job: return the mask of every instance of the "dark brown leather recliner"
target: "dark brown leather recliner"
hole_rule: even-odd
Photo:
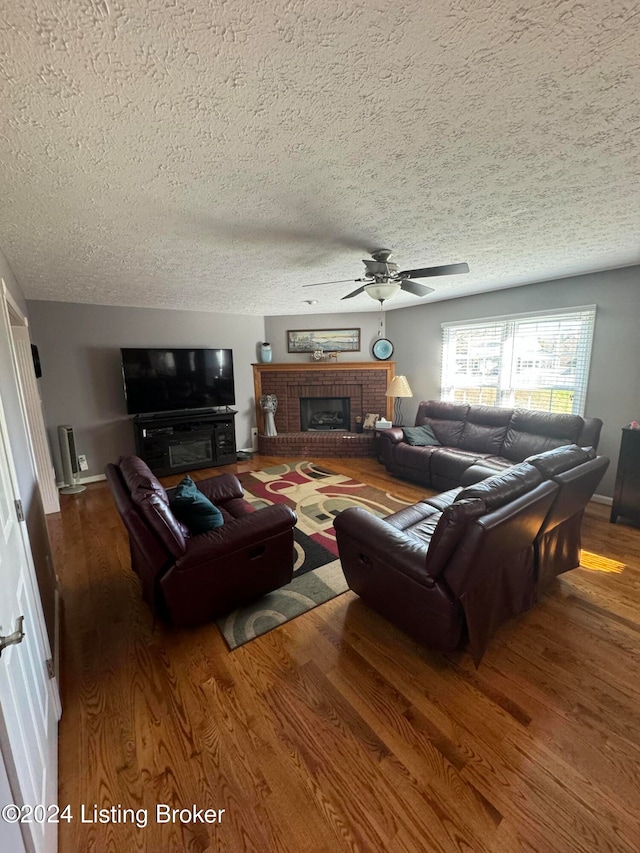
[[[558,483],[559,490],[535,541],[535,550],[538,593],[542,594],[550,585],[557,575],[576,568],[580,565],[581,551],[581,528],[585,509],[608,467],[610,460],[606,457],[595,457],[594,453],[574,445],[555,449],[539,455],[530,457],[527,461],[539,470],[544,477]]]
[[[559,490],[559,484],[545,479],[533,465],[523,463],[474,485],[425,500],[381,520],[360,508],[349,508],[336,517],[334,524],[341,562],[350,587],[372,607],[421,642],[444,651],[455,651],[467,635],[475,662],[479,664],[491,635],[500,624],[533,606],[537,592],[534,542]]]
[[[197,487],[222,511],[224,526],[191,537],[186,526],[176,519],[170,508],[167,492],[145,463],[136,456],[120,458],[118,464],[108,464],[105,471],[117,508],[129,534],[132,567],[140,577],[143,597],[154,612],[167,617],[175,626],[187,626],[205,622],[286,584],[292,580],[294,560],[293,529],[297,520],[294,511],[279,503],[256,511],[244,498],[242,486],[235,475],[225,474],[198,482]]]
[[[374,608],[423,643],[448,652],[458,647],[467,633],[477,665],[493,632],[503,622],[531,607],[558,574],[580,566],[581,526],[584,512],[610,461],[574,444],[545,451],[497,475],[478,465],[468,469],[469,484],[466,488],[455,488],[422,501],[382,520],[357,510],[345,510],[335,521],[340,556],[349,586]]]

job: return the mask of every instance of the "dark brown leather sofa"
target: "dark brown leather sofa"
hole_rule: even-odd
[[[381,519],[357,507],[344,510],[334,521],[342,568],[351,589],[375,610],[427,646],[451,652],[468,639],[477,666],[493,633],[500,624],[530,608],[556,575],[580,564],[580,526],[584,509],[609,462],[573,445],[544,453],[465,488],[455,488]]]
[[[166,617],[176,626],[187,626],[202,623],[282,586],[291,581],[294,561],[293,529],[297,520],[294,511],[281,503],[256,511],[244,498],[242,486],[235,475],[225,474],[198,482],[197,487],[222,511],[224,526],[191,537],[187,527],[175,518],[170,508],[168,493],[142,460],[133,456],[119,459],[118,464],[108,464],[105,471],[117,508],[129,534],[132,567],[140,577],[143,597],[154,612]]]
[[[475,405],[459,404],[431,400],[419,403],[415,426],[430,425],[440,444],[428,446],[413,446],[405,442],[401,427],[380,431],[380,457],[388,471],[401,477],[435,489],[448,489],[470,481],[463,477],[469,468],[479,463],[488,471],[504,470],[524,460],[528,457],[560,446],[575,445],[597,449],[602,421],[596,418],[585,419],[575,415],[549,413]]]

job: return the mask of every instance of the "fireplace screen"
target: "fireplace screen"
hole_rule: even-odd
[[[300,398],[300,413],[301,431],[350,430],[350,399],[346,397],[324,397],[322,398]]]

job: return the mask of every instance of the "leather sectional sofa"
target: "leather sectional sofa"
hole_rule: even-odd
[[[226,474],[199,481],[196,486],[221,511],[224,521],[222,526],[197,535],[190,535],[187,527],[175,518],[169,504],[169,494],[144,462],[136,456],[122,457],[117,464],[108,464],[105,471],[117,508],[129,534],[132,567],[141,579],[143,598],[155,613],[166,617],[173,625],[182,627],[205,622],[286,584],[292,580],[294,560],[293,529],[297,520],[295,513],[287,506],[278,504],[257,510],[243,498],[243,490],[237,476]]]
[[[596,418],[586,419],[578,416],[443,402],[430,400],[419,403],[415,426],[430,425],[440,445],[412,446],[406,442],[401,427],[380,431],[380,459],[391,473],[434,489],[448,489],[471,481],[465,474],[472,466],[480,464],[484,470],[475,468],[476,479],[483,479],[488,473],[507,469],[531,456],[560,446],[575,445],[597,449],[602,421]]]
[[[584,509],[608,466],[609,460],[572,444],[548,451],[466,487],[456,487],[381,519],[360,508],[349,508],[335,518],[335,530],[344,573],[351,589],[373,608],[422,643],[445,652],[455,651],[467,638],[477,666],[496,627],[530,608],[558,574],[580,565],[580,530]]]

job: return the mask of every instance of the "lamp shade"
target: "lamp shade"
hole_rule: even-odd
[[[386,396],[391,397],[412,397],[413,393],[405,375],[397,375],[392,378],[386,391]]]
[[[397,293],[400,289],[400,284],[392,282],[380,283],[382,282],[376,282],[364,286],[365,292],[373,299],[381,302],[388,299]]]

